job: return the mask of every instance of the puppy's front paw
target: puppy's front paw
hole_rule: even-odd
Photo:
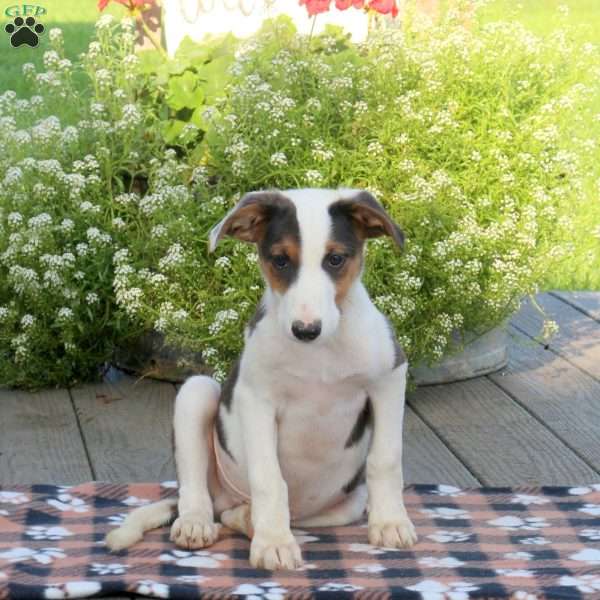
[[[254,535],[251,543],[250,554],[250,562],[252,566],[269,570],[290,569],[297,569],[303,565],[300,547],[291,533],[289,535],[280,537]]]
[[[220,525],[213,522],[200,515],[190,513],[179,516],[172,525],[170,535],[170,539],[179,547],[190,550],[203,548],[212,544],[218,539],[219,535]]]
[[[390,548],[410,548],[417,540],[417,535],[414,526],[408,516],[404,516],[396,519],[373,522],[369,521],[368,528],[368,537],[370,545]]]

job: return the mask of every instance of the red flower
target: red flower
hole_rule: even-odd
[[[99,11],[103,11],[105,9],[108,4],[110,0],[99,0],[98,3],[97,7]]]
[[[300,0],[300,6],[305,5],[309,16],[313,16],[320,13],[328,11],[330,7],[331,0]]]
[[[372,9],[382,14],[390,14],[394,17],[396,17],[398,13],[398,8],[395,0],[370,0],[368,8]]]

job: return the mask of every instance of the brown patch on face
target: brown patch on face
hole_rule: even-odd
[[[344,301],[349,290],[355,280],[359,277],[363,262],[362,253],[358,253],[353,256],[349,256],[346,260],[337,277],[335,277],[335,302],[339,308]],[[343,254],[340,252],[336,252],[336,254]]]
[[[269,245],[265,243],[261,244],[259,255],[260,255],[259,262],[264,276],[268,284],[273,290],[283,294],[290,286],[296,278],[300,264],[300,243],[299,238],[290,233],[286,233],[283,237]],[[286,257],[288,262],[284,267],[278,266],[277,262],[281,257]]]

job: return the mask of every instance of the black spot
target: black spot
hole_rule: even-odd
[[[359,485],[365,482],[366,478],[366,463],[363,463],[355,475],[343,488],[344,493],[349,494],[355,490]]]
[[[250,336],[254,332],[255,328],[265,315],[266,313],[266,309],[261,301],[257,307],[255,312],[253,316],[248,323],[248,329]]]
[[[387,323],[389,332],[394,346],[395,357],[393,369],[394,369],[406,362],[407,358],[402,347],[398,342],[396,336],[393,326],[390,320],[386,318]]]
[[[349,448],[356,444],[358,444],[362,438],[367,428],[372,425],[372,405],[369,397],[367,396],[364,407],[359,414],[356,422],[345,444],[345,448]]]
[[[353,256],[362,250],[363,244],[362,240],[358,237],[352,213],[352,205],[346,203],[342,201],[338,201],[329,206],[329,213],[331,218],[332,228],[331,239],[339,243],[345,247],[349,256]]]
[[[235,460],[232,454],[227,445],[227,436],[225,430],[224,423],[221,416],[220,407],[218,408],[215,423],[215,428],[219,444],[221,447],[231,458],[235,463]]]
[[[275,201],[265,207],[268,222],[264,236],[258,247],[260,257],[270,263],[274,257],[271,247],[289,237],[300,247],[301,240],[295,205],[289,199],[282,195],[277,195]],[[274,269],[274,276],[288,288],[297,277],[299,267],[299,256],[290,256],[289,264],[284,269]]]
[[[226,408],[229,412],[231,409],[234,388],[238,378],[241,359],[241,356],[234,364],[228,376],[221,389],[220,401]]]

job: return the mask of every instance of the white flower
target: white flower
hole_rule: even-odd
[[[229,322],[234,322],[238,320],[239,316],[236,310],[232,309],[228,309],[217,312],[215,315],[215,318],[213,322],[209,327],[209,332],[212,336],[216,334]]]
[[[287,164],[287,158],[284,152],[277,152],[273,154],[272,154],[270,158],[270,162],[275,166],[283,166]]]
[[[215,260],[215,266],[223,269],[227,268],[231,266],[231,261],[229,257],[226,256],[222,256]]]
[[[50,29],[49,33],[49,37],[50,41],[55,43],[61,41],[63,36],[62,30],[59,28],[54,27]]]
[[[61,307],[58,312],[58,318],[61,320],[70,320],[73,316],[73,311],[71,308],[67,307]]]
[[[309,170],[305,172],[305,177],[308,183],[312,185],[317,185],[323,183],[323,175],[319,171],[315,170]]]

